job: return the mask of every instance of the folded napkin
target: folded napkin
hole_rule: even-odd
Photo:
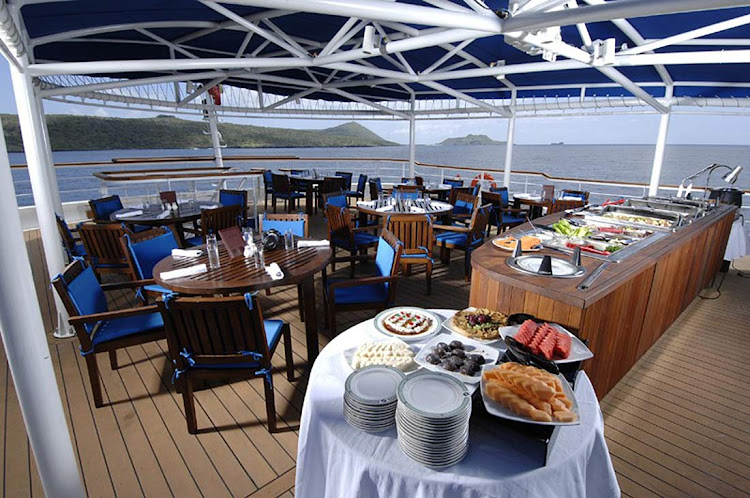
[[[376,209],[377,212],[385,212],[392,211],[393,209],[393,205],[388,205]]]
[[[328,247],[331,243],[327,240],[300,240],[296,243],[299,248],[308,247]]]
[[[279,280],[284,278],[284,274],[278,264],[274,262],[269,265],[265,267],[265,270],[272,279],[273,280]]]
[[[531,198],[532,196],[531,194],[525,193],[517,193],[512,195],[514,196],[512,197],[523,198]]]
[[[564,200],[568,200],[572,201],[577,200],[582,200],[580,197],[576,196],[563,196],[559,199]]]
[[[444,189],[451,189],[452,187],[451,185],[445,184],[441,184],[440,183],[439,188]]]
[[[161,213],[156,216],[157,219],[163,219],[170,216],[171,212],[168,208]]]
[[[358,206],[362,206],[368,208],[373,208],[375,205],[377,201],[358,201],[357,204]]]
[[[419,214],[424,213],[427,211],[423,208],[415,206],[411,206],[410,211],[411,213],[415,213]]]
[[[200,205],[200,209],[214,209],[218,208],[218,205],[214,204],[209,204],[207,205]]]
[[[128,218],[142,215],[144,211],[140,210],[134,210],[114,215],[118,219]]]
[[[160,273],[160,278],[163,280],[169,280],[191,276],[208,272],[206,264],[199,264],[184,268]]]
[[[172,249],[171,254],[174,257],[185,257],[192,258],[201,256],[203,252],[202,250],[194,250],[176,249]]]

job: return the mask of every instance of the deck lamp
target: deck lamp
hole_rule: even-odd
[[[706,172],[708,172],[706,187],[704,191],[704,198],[710,189],[710,182],[711,174],[717,169],[724,168],[730,171],[721,178],[730,185],[735,183],[740,173],[744,168],[739,165],[733,168],[722,164],[713,163],[708,166],[685,178],[681,182],[677,193],[677,197],[682,197],[684,186],[687,181],[689,183],[684,193],[685,198],[689,195],[692,189],[694,179]]]

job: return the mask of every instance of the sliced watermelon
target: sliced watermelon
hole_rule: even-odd
[[[533,338],[528,346],[529,351],[534,354],[539,355],[540,353],[539,346],[542,342],[552,331],[548,324],[544,323],[542,326],[538,328]]]
[[[532,320],[526,320],[521,326],[518,332],[514,337],[516,341],[524,345],[528,346],[539,326]]]
[[[548,327],[549,332],[540,343],[538,346],[539,351],[542,356],[548,360],[552,359],[557,338],[556,337],[556,331]]]
[[[559,357],[566,359],[570,354],[572,344],[572,340],[570,336],[562,332],[556,331],[556,341],[554,347],[554,354]]]

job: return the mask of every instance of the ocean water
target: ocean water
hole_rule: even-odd
[[[653,159],[654,145],[516,145],[513,150],[513,171],[545,172],[550,176],[648,183]],[[666,148],[661,184],[679,184],[681,179],[712,163],[746,166],[746,170],[740,176],[735,186],[739,188],[750,189],[750,146],[673,145]],[[471,146],[434,146],[418,145],[416,151],[416,158],[419,162],[449,166],[468,166],[501,171],[504,165],[505,145]],[[289,148],[223,149],[224,156],[292,156],[306,158],[408,158],[408,146],[339,148]],[[63,201],[84,200],[99,196],[101,182],[92,175],[95,171],[161,167],[178,169],[187,163],[167,164],[157,166],[117,165],[106,167],[68,167],[56,169]],[[211,156],[211,149],[159,149],[152,150],[65,151],[53,153],[55,162],[85,162],[96,161],[109,162],[113,158],[181,156]],[[366,162],[339,161],[310,162],[307,167],[329,166],[370,175],[400,177],[401,165]],[[13,176],[19,205],[34,204],[26,169],[13,169]],[[145,187],[132,187],[128,190],[113,188],[109,192],[125,194],[155,193]],[[274,161],[262,165],[270,167],[304,167],[302,163],[291,161]],[[10,153],[11,164],[25,164],[23,153]],[[722,186],[721,177],[725,171],[718,171],[711,180],[711,186]],[[259,167],[258,163],[233,163],[232,166]],[[522,177],[514,176],[515,188],[521,188]],[[696,185],[706,181],[703,175]],[[503,173],[498,173],[495,178],[500,179]]]

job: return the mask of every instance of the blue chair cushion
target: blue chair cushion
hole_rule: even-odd
[[[296,237],[304,237],[305,229],[305,223],[303,218],[293,221],[270,220],[266,219],[266,215],[262,214],[262,222],[263,230],[266,231],[274,229],[283,234],[288,230],[291,229],[293,233]]]
[[[167,293],[171,293],[172,291],[161,286],[159,285],[154,284],[150,285],[147,285],[142,288],[146,291],[163,294]]]
[[[395,258],[396,252],[392,246],[381,237],[378,241],[375,263],[377,270],[378,276],[390,276]]]
[[[149,230],[153,228],[152,226],[135,224],[132,227],[133,232],[138,233],[143,232]]]
[[[107,299],[95,274],[92,268],[88,266],[78,276],[66,285],[67,293],[76,309],[80,315],[86,315],[100,313],[108,311]],[[95,324],[84,324],[85,329],[89,332],[93,329]]]
[[[365,232],[354,232],[354,240],[355,246],[359,246],[370,245],[378,242],[379,238],[378,236]],[[333,241],[334,245],[346,249],[350,248],[350,243],[348,239],[334,238]]]
[[[442,232],[436,235],[436,241],[440,244],[444,243],[462,247],[466,245],[467,235],[466,233],[446,231],[447,232]]]
[[[136,334],[154,331],[164,326],[163,319],[159,312],[113,319],[100,322],[99,327],[92,338],[92,344],[95,346],[107,342]]]
[[[153,277],[153,268],[159,261],[171,254],[172,249],[178,248],[177,242],[172,232],[168,228],[164,234],[150,239],[135,243],[131,243],[128,235],[125,236],[130,254],[134,261],[137,270],[139,279],[149,279]]]
[[[199,246],[203,244],[204,244],[203,238],[200,236],[194,236],[196,237],[187,238],[185,241],[186,246],[193,247]]]
[[[305,194],[298,192],[292,192],[288,194],[286,193],[275,193],[276,197],[284,199],[289,198],[301,198],[305,197]]]
[[[457,200],[454,206],[453,211],[453,215],[468,215],[472,213],[474,207],[472,203],[467,202],[463,200]]]
[[[464,180],[459,180],[443,179],[443,184],[452,186],[453,187],[462,187],[464,182],[462,181]]]
[[[385,284],[368,284],[349,287],[333,288],[333,296],[336,304],[346,304],[369,303],[384,302],[388,297],[388,290]],[[330,289],[330,284],[338,280],[330,280],[328,283]]]
[[[112,198],[105,200],[98,199],[91,202],[94,213],[93,212],[95,220],[102,220],[109,221],[111,213],[123,209],[123,205],[119,196],[113,196]]]
[[[82,243],[76,243],[71,252],[73,256],[81,257],[85,257],[87,254],[85,249]]]
[[[224,191],[220,191],[219,202],[224,206],[231,206],[238,205],[244,207],[244,195],[229,193]]]
[[[522,217],[504,214],[502,217],[502,223],[505,224],[509,224],[524,223],[526,220],[526,218]]]
[[[348,203],[345,195],[338,195],[332,196],[327,198],[326,205],[332,205],[336,207],[343,208],[348,207]]]
[[[581,194],[569,192],[563,190],[562,193],[562,197],[574,197],[578,198],[585,203],[586,199],[585,194]]]
[[[364,193],[353,190],[349,190],[345,191],[345,193],[346,196],[355,196],[359,197],[360,196],[364,196]]]

